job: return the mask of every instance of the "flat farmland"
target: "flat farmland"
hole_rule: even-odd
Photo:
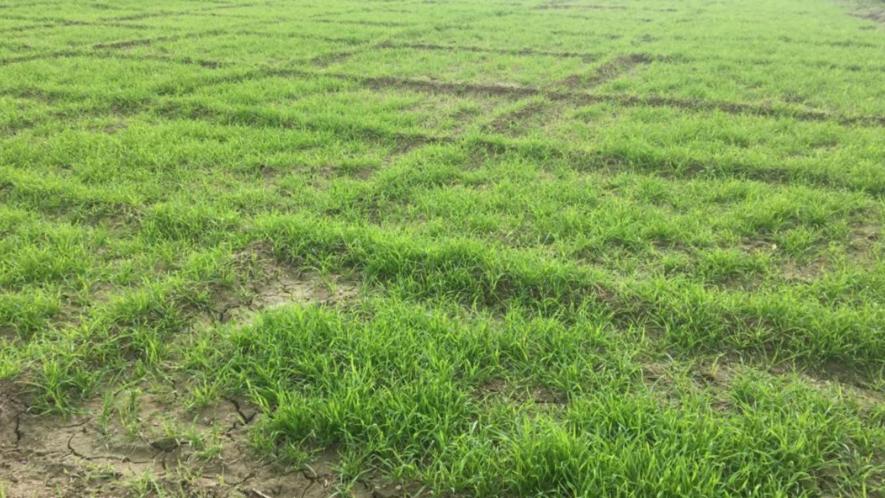
[[[310,497],[885,496],[885,4],[878,0],[398,0],[136,1],[0,0],[0,497]]]

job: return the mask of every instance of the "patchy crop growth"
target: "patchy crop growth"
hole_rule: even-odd
[[[0,497],[85,496],[373,496],[885,496],[885,17],[882,3],[833,0],[478,0],[4,1],[0,5]]]

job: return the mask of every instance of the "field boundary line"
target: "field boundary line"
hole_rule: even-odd
[[[647,7],[633,8],[621,5],[607,4],[584,4],[558,3],[553,1],[539,5],[530,10],[536,11],[551,10],[560,10],[564,11],[573,10],[611,10],[627,12],[652,12],[661,13],[665,12],[669,13],[680,12],[677,8],[653,8]]]
[[[647,65],[657,60],[662,60],[669,61],[670,59],[665,56],[654,56],[643,53],[634,53],[616,56],[600,66],[593,69],[590,74],[582,74],[572,75],[555,83],[554,86],[562,86],[574,89],[581,88],[591,88],[599,86],[609,81],[617,79],[627,74],[640,65]]]
[[[165,11],[150,13],[135,14],[124,16],[99,17],[93,20],[46,19],[24,16],[0,16],[0,19],[21,20],[32,21],[37,24],[0,29],[0,33],[29,31],[29,30],[79,25],[80,26],[108,26],[140,28],[151,28],[150,26],[121,24],[131,20],[135,20],[165,17],[179,15],[197,15],[201,13],[232,8],[253,6],[262,4],[256,2],[237,5],[225,3],[210,7],[180,11]],[[162,25],[152,28],[165,29]]]
[[[103,21],[108,21],[125,22],[125,21],[167,17],[178,15],[192,15],[207,12],[212,12],[234,8],[247,7],[262,5],[262,2],[250,2],[241,4],[219,3],[214,6],[197,9],[192,9],[177,11],[143,12],[139,14],[134,14],[123,16],[115,16],[100,18],[96,20]]]
[[[584,59],[584,62],[591,62],[599,59],[604,54],[600,53],[557,51],[540,50],[529,48],[510,48],[483,47],[466,45],[462,46],[456,45],[448,45],[429,43],[412,43],[406,42],[400,43],[393,41],[388,41],[378,45],[378,48],[387,49],[396,49],[403,48],[407,49],[460,52],[504,54],[522,56],[529,56],[533,55],[544,56],[568,58],[579,58]]]
[[[388,41],[377,48],[389,49],[402,48],[419,50],[503,54],[522,56],[530,56],[534,55],[567,58],[581,58],[585,62],[592,62],[600,60],[607,54],[603,53],[537,50],[529,47],[519,48],[486,47],[467,45],[450,45],[430,43],[417,43]],[[885,66],[860,66],[856,64],[841,64],[830,61],[816,60],[798,61],[803,65],[828,69],[840,69],[848,71],[872,71],[881,72],[885,71]],[[651,62],[695,63],[713,59],[705,58],[690,57],[683,54],[677,55],[661,55]],[[781,63],[778,60],[761,58],[744,60],[716,57],[716,61],[732,62],[742,64],[750,64],[758,66],[767,66]],[[313,35],[303,35],[309,37]]]
[[[421,92],[457,95],[501,96],[519,98],[534,96],[542,96],[554,101],[567,101],[577,105],[588,105],[596,103],[611,103],[627,106],[671,107],[694,111],[717,111],[729,114],[789,118],[805,121],[831,121],[839,124],[878,127],[885,126],[885,116],[871,115],[842,115],[820,110],[795,109],[750,103],[693,99],[656,95],[607,94],[542,88],[522,85],[435,81],[391,76],[364,76],[355,74],[320,71],[307,71],[299,69],[266,67],[237,74],[229,74],[214,78],[209,78],[186,85],[189,91],[218,84],[238,82],[248,79],[283,77],[316,78],[330,78],[354,82],[372,89],[391,88],[404,88]],[[110,52],[67,50],[57,52],[24,55],[0,60],[0,65],[43,59],[73,56],[138,60],[155,60],[181,64],[194,64],[209,68],[217,68],[232,65],[221,61],[170,58],[146,54],[133,57]],[[327,53],[290,62],[310,63],[317,58],[331,57],[337,54]],[[161,87],[156,90],[161,95],[169,94],[168,90]],[[349,56],[360,50],[348,50]],[[371,42],[366,48],[372,48]]]
[[[325,77],[355,82],[371,88],[404,88],[425,92],[458,95],[492,95],[520,97],[543,96],[552,100],[567,101],[580,105],[606,102],[629,106],[673,107],[697,111],[719,111],[731,114],[746,114],[770,117],[783,117],[806,121],[832,121],[847,125],[885,126],[885,116],[843,116],[824,111],[781,108],[749,103],[705,100],[696,100],[656,95],[645,96],[624,94],[607,94],[545,89],[531,86],[461,82],[446,82],[388,76],[363,76],[349,73],[315,72],[290,68],[270,69],[262,71],[255,71],[241,75],[241,79],[260,77],[291,77],[310,78]]]
[[[354,139],[386,144],[407,150],[426,145],[462,145],[480,150],[487,154],[514,153],[526,158],[534,158],[541,162],[551,159],[563,161],[570,168],[576,171],[588,170],[637,173],[662,178],[729,178],[754,181],[770,185],[802,184],[807,187],[827,190],[838,189],[867,194],[878,198],[885,193],[885,184],[870,189],[859,187],[850,181],[839,181],[825,172],[820,174],[775,166],[759,167],[749,164],[695,160],[686,164],[657,159],[648,164],[633,162],[614,155],[573,148],[564,143],[549,145],[532,142],[522,142],[497,135],[487,136],[438,135],[419,131],[405,132],[377,126],[332,120],[320,122],[293,116],[266,114],[260,111],[222,109],[204,104],[179,105],[172,99],[159,106],[144,110],[163,118],[176,118],[258,128],[304,129],[313,132],[339,132],[351,134]]]

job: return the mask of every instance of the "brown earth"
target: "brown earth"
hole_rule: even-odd
[[[100,400],[87,403],[79,414],[70,418],[32,415],[12,393],[10,384],[4,384],[0,389],[0,484],[9,498],[158,496],[225,497],[329,496],[336,482],[328,463],[314,466],[325,470],[313,475],[294,469],[280,468],[254,457],[248,444],[247,428],[257,417],[254,411],[240,408],[240,404],[230,400],[191,414],[158,396],[142,395],[137,397],[137,410],[130,413],[126,394],[119,394],[108,411]],[[170,435],[171,427],[181,428],[181,435]]]

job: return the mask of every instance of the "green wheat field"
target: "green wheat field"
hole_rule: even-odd
[[[884,497],[885,486],[885,3],[879,0],[0,0],[0,497],[684,497]]]

